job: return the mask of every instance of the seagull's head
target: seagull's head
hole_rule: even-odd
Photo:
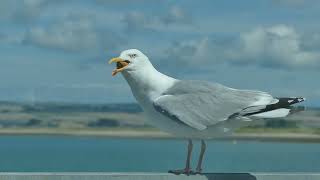
[[[113,58],[109,61],[109,64],[114,63],[116,63],[116,69],[113,70],[112,75],[113,76],[115,76],[118,72],[127,71],[131,71],[140,69],[145,67],[151,64],[147,56],[145,55],[140,51],[136,49],[130,49],[122,52],[121,53],[119,57]]]

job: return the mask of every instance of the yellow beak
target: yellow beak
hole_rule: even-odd
[[[115,62],[120,62],[124,60],[118,57],[117,57],[115,58],[110,59],[108,63],[111,64]]]
[[[116,58],[112,58],[109,62],[109,64],[114,63],[114,62],[117,63],[117,68],[112,71],[112,76],[114,76],[119,72],[123,71],[125,68],[129,63],[126,62],[122,59],[118,57]]]

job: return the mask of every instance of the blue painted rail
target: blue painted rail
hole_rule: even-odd
[[[56,180],[192,180],[254,180],[316,180],[320,179],[320,173],[258,173],[207,173],[199,175],[192,175],[188,176],[184,175],[177,175],[165,173],[102,173],[60,173],[0,173],[0,180]]]

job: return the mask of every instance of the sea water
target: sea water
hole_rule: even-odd
[[[78,172],[82,171],[89,172],[166,172],[170,169],[183,168],[186,156],[186,142],[182,140],[139,139],[117,139],[98,137],[55,136],[24,136],[20,135],[10,136],[2,135],[0,138],[0,171],[5,172]],[[312,143],[291,143],[277,142],[277,143],[250,141],[207,141],[207,151],[205,155],[204,168],[206,172],[316,172],[320,172],[320,144]],[[193,167],[195,167],[199,151],[199,142],[194,142]]]

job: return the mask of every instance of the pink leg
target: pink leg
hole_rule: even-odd
[[[206,145],[204,141],[205,140],[201,140],[201,149],[199,158],[198,163],[196,170],[196,173],[201,173],[202,171],[202,163],[204,155],[206,149]]]
[[[192,140],[190,138],[188,141],[188,150],[187,154],[186,165],[184,169],[180,170],[170,170],[169,173],[180,174],[185,174],[189,175],[191,173],[191,169],[190,165],[192,152],[193,146]]]

